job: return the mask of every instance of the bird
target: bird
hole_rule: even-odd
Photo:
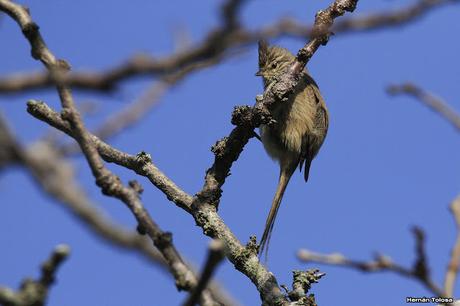
[[[259,257],[265,251],[265,257],[267,261],[268,248],[275,220],[285,191],[290,179],[298,166],[301,172],[304,166],[304,180],[308,181],[311,163],[319,151],[326,137],[329,125],[329,113],[318,86],[305,68],[302,72],[301,78],[293,92],[287,100],[277,104],[271,112],[274,122],[259,126],[260,137],[266,152],[273,159],[278,161],[280,169],[278,184],[272,203],[259,246]],[[271,87],[279,78],[294,62],[297,58],[288,50],[278,46],[270,46],[264,39],[258,42],[258,59],[259,69],[255,76],[262,76],[265,91]]]

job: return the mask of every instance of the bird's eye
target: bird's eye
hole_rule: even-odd
[[[273,62],[271,65],[271,68],[274,69],[277,67],[278,63],[277,62]]]

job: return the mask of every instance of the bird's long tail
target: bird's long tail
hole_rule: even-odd
[[[268,249],[271,235],[280,204],[289,181],[292,175],[296,168],[297,163],[293,163],[287,166],[281,167],[280,172],[279,180],[276,192],[273,199],[271,208],[268,216],[266,222],[265,227],[260,243],[259,252],[259,256],[265,252],[265,260],[267,260]]]

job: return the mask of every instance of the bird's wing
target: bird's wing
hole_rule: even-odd
[[[312,88],[311,92],[314,94],[316,110],[316,113],[314,121],[313,130],[304,135],[302,142],[302,150],[300,158],[300,170],[302,170],[303,163],[304,165],[305,163],[304,174],[305,181],[308,181],[310,167],[312,161],[318,152],[325,139],[329,125],[329,118],[327,109],[324,101],[315,82],[308,85]]]

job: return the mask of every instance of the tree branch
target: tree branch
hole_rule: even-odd
[[[113,67],[101,72],[81,71],[68,74],[62,77],[61,81],[75,89],[86,90],[109,91],[116,89],[119,83],[130,78],[143,75],[156,76],[166,75],[182,69],[186,69],[191,65],[218,57],[222,59],[232,55],[228,51],[232,49],[237,49],[254,43],[261,39],[272,39],[287,36],[305,39],[311,36],[313,25],[304,25],[292,19],[284,19],[273,24],[254,31],[250,31],[241,27],[238,21],[238,13],[244,0],[238,1],[228,1],[222,8],[223,21],[221,26],[209,32],[205,39],[195,47],[174,55],[159,59],[145,56],[135,56]],[[334,34],[342,34],[376,30],[391,27],[396,27],[411,22],[444,5],[460,3],[458,0],[419,0],[406,7],[400,9],[374,13],[367,15],[345,19],[334,24],[331,30]],[[0,93],[11,93],[52,87],[54,83],[53,79],[47,72],[6,76],[0,79]],[[218,64],[221,60],[211,63]]]
[[[337,0],[325,10],[318,12],[314,25],[315,35],[304,48],[299,51],[296,62],[287,74],[283,76],[271,91],[265,92],[264,97],[257,102],[255,108],[241,107],[234,112],[233,121],[237,126],[231,134],[229,138],[222,141],[214,149],[216,159],[213,166],[208,170],[203,190],[191,201],[189,196],[176,187],[170,185],[170,180],[163,176],[167,183],[157,176],[149,177],[153,183],[168,195],[179,195],[180,199],[170,197],[174,202],[192,214],[196,222],[203,230],[206,235],[223,241],[227,256],[237,269],[249,277],[256,286],[261,295],[262,302],[267,305],[290,305],[289,300],[281,291],[274,276],[259,262],[257,255],[257,247],[254,236],[245,248],[225,224],[217,213],[216,208],[220,195],[219,191],[232,164],[238,157],[244,146],[252,136],[254,128],[264,121],[270,119],[269,109],[274,103],[279,103],[292,92],[299,79],[302,69],[320,45],[326,43],[333,20],[347,11],[353,11],[358,0]],[[98,151],[105,160],[122,162],[144,174],[148,171],[152,173],[159,174],[147,154],[140,154],[134,158],[110,147],[86,131],[73,105],[70,94],[60,94],[65,113],[61,116],[50,109],[45,104],[34,101],[28,101],[28,111],[36,117],[67,133],[78,141],[89,163],[98,184],[105,193],[120,198],[131,208],[143,229],[152,236],[157,238],[156,226],[143,209],[137,198],[130,190],[123,187],[111,173],[107,170],[99,159]],[[65,83],[61,83],[59,90],[67,89]],[[218,191],[218,197],[208,197]],[[161,242],[157,245],[163,253]],[[239,134],[244,137],[238,139]],[[297,301],[292,301],[298,305]]]
[[[400,95],[405,94],[413,97],[427,106],[432,110],[437,113],[443,117],[453,126],[458,130],[460,130],[460,115],[456,112],[447,104],[441,99],[436,97],[411,83],[405,83],[400,85],[391,85],[387,87],[387,92],[392,95]]]
[[[217,240],[212,240],[209,246],[209,250],[207,259],[204,268],[197,285],[191,293],[183,305],[186,306],[194,306],[197,302],[203,290],[204,290],[211,279],[214,272],[217,267],[224,258],[224,246],[221,241]]]
[[[348,33],[368,31],[373,31],[382,28],[395,27],[399,27],[422,17],[433,10],[449,4],[458,4],[460,1],[456,0],[417,0],[412,4],[397,10],[392,10],[385,12],[378,12],[370,14],[366,16],[345,19],[336,23],[332,30],[334,33]]]
[[[413,267],[411,268],[407,268],[393,262],[391,258],[387,256],[379,254],[376,255],[374,261],[359,261],[346,258],[345,256],[339,253],[331,254],[327,255],[316,253],[303,249],[299,251],[297,256],[302,262],[309,263],[316,263],[340,266],[350,268],[364,272],[382,272],[387,271],[395,273],[404,277],[416,280],[425,286],[430,292],[439,297],[444,297],[449,296],[440,287],[435,284],[430,275],[425,252],[424,232],[419,227],[413,227],[413,232],[416,244],[415,252],[416,256]]]
[[[104,90],[111,90],[115,88],[118,82],[135,76],[150,75],[171,75],[186,70],[200,69],[204,67],[201,62],[215,63],[219,62],[226,50],[230,39],[239,28],[238,14],[245,0],[228,0],[223,3],[222,12],[223,20],[221,25],[210,31],[204,41],[199,45],[184,52],[161,59],[152,58],[144,55],[140,56],[136,56],[121,64],[108,70],[102,74],[87,72],[59,75],[58,82],[62,84],[81,89]],[[8,77],[0,81],[0,92],[17,91],[23,91],[29,89],[45,88],[53,86],[57,80],[55,76],[49,73],[36,73],[28,76],[12,77]],[[11,16],[17,12],[13,5],[5,5],[5,12]],[[53,60],[50,56],[49,61]]]
[[[230,135],[217,142],[212,150],[215,155],[214,164],[206,171],[205,183],[202,189],[197,195],[201,202],[206,202],[211,203],[217,207],[222,192],[221,187],[223,185],[232,165],[238,158],[247,142],[254,136],[254,129],[264,123],[270,122],[271,118],[270,112],[276,104],[288,99],[301,77],[302,71],[307,63],[319,47],[327,43],[330,33],[331,27],[335,18],[341,16],[347,11],[351,12],[356,8],[357,0],[337,0],[326,9],[317,13],[313,30],[315,34],[313,38],[298,52],[296,60],[287,72],[281,76],[277,82],[266,91],[264,93],[263,97],[258,96],[255,107],[243,106],[235,108],[232,117],[232,123],[236,125]]]
[[[126,129],[131,127],[137,123],[148,114],[151,109],[158,103],[161,96],[165,94],[167,90],[175,86],[186,77],[197,70],[203,69],[212,65],[221,60],[220,56],[203,61],[191,64],[177,72],[173,74],[164,76],[159,80],[155,82],[134,102],[119,112],[111,116],[98,127],[94,130],[93,134],[97,136],[102,140],[106,140],[116,135]],[[65,145],[60,149],[65,155],[80,152],[79,146],[75,144]]]
[[[15,164],[20,160],[21,154],[21,150],[18,149],[18,145],[16,140],[11,134],[8,129],[7,125],[1,113],[0,114],[0,145],[1,143],[0,150],[0,170],[11,164]]]
[[[40,141],[24,148],[15,140],[14,135],[10,132],[4,119],[0,113],[0,144],[14,152],[17,157],[16,163],[23,166],[28,170],[38,186],[46,193],[62,205],[88,229],[105,242],[117,247],[137,252],[156,266],[166,271],[168,270],[168,265],[159,251],[153,247],[150,241],[136,232],[126,230],[110,221],[96,207],[101,206],[92,203],[75,179],[74,170],[71,164],[65,160],[57,149],[50,142]],[[224,305],[237,305],[238,303],[224,291],[218,283],[212,282],[208,288],[215,300]],[[196,276],[196,272],[192,271]]]
[[[44,306],[51,286],[54,283],[57,270],[63,261],[68,257],[70,250],[67,245],[58,245],[51,254],[50,258],[43,263],[41,269],[41,275],[39,279],[35,280],[28,278],[24,279],[18,292],[15,292],[8,288],[0,288],[0,304],[6,306]]]
[[[137,155],[131,155],[116,149],[112,147],[95,136],[91,135],[92,140],[102,158],[107,162],[114,163],[132,170],[138,174],[144,176],[150,180],[152,184],[164,193],[169,200],[174,202],[179,207],[189,212],[193,200],[192,196],[183,191],[171,180],[154,165],[149,154],[142,152]],[[68,123],[61,118],[60,114],[54,111],[50,108],[45,103],[32,100],[27,103],[27,111],[36,118],[45,122],[73,138],[73,132]]]
[[[274,104],[281,101],[290,94],[297,83],[303,68],[321,44],[325,44],[329,35],[329,31],[334,19],[348,11],[353,11],[358,1],[344,0],[337,0],[325,10],[318,13],[315,22],[315,36],[299,53],[296,62],[290,70],[273,86],[273,90],[264,93],[264,98],[260,99],[254,108],[246,107],[238,107],[233,114],[232,122],[237,125],[228,138],[219,141],[213,149],[216,157],[213,165],[207,172],[204,186],[191,203],[189,196],[181,196],[188,201],[178,204],[192,214],[198,225],[204,230],[204,234],[224,242],[227,256],[237,269],[249,277],[256,286],[261,295],[262,301],[268,305],[289,305],[288,300],[282,293],[273,274],[269,273],[258,261],[255,239],[251,241],[245,249],[218,215],[216,209],[221,193],[220,187],[223,185],[233,163],[238,157],[247,141],[253,136],[255,127],[259,126],[262,122],[270,119],[269,108]],[[103,158],[115,162],[115,154],[119,163],[121,159],[138,173],[145,173],[145,167],[154,167],[148,155],[140,153],[133,161],[133,157],[113,149],[103,143],[96,136],[91,136],[93,143]],[[43,103],[29,101],[28,106],[29,113],[74,137],[74,132],[70,125]],[[153,182],[170,198],[170,190],[165,190]],[[184,195],[182,191],[174,188],[173,192]],[[158,181],[155,176],[151,179]]]
[[[70,67],[65,61],[56,59],[46,45],[39,31],[39,27],[32,21],[27,10],[23,7],[7,0],[0,0],[0,10],[4,11],[18,23],[31,46],[33,57],[43,63],[57,82],[57,89],[63,109],[61,116],[73,132],[73,137],[79,144],[95,179],[103,194],[120,199],[132,212],[140,226],[140,230],[148,235],[164,257],[176,281],[176,285],[179,289],[192,290],[196,285],[196,279],[189,267],[185,264],[172,243],[172,233],[163,232],[150,216],[143,206],[139,198],[137,183],[125,187],[118,178],[106,168],[93,142],[89,133],[86,129],[74,104],[72,95],[69,87],[61,83],[60,79]],[[208,291],[204,291],[200,300],[201,305],[216,305]]]

